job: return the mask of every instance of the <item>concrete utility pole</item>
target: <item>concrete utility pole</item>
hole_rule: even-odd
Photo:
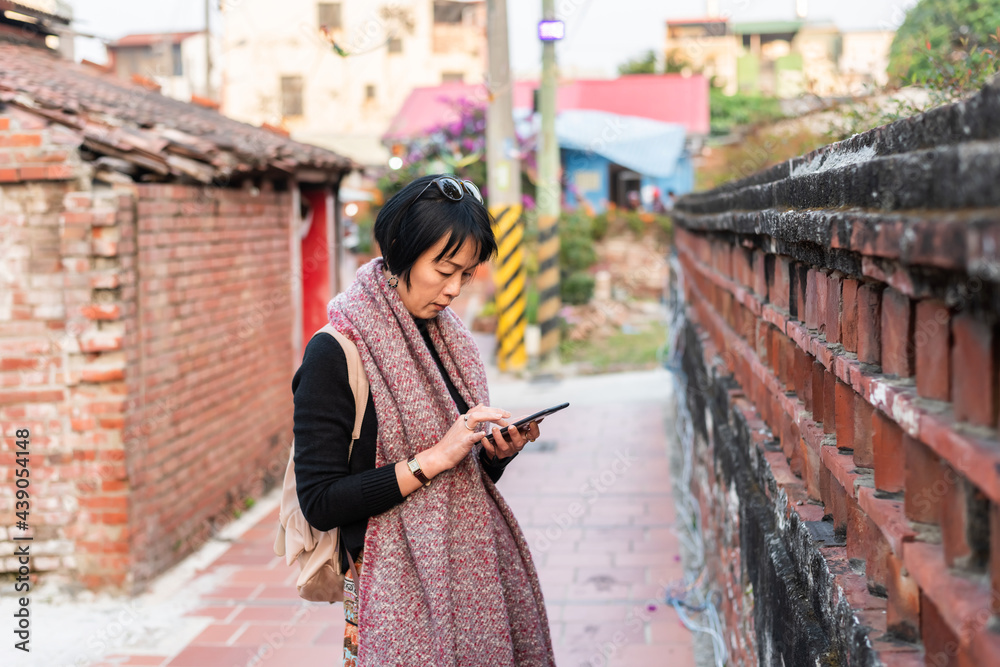
[[[517,370],[526,366],[527,358],[524,342],[525,322],[525,282],[522,245],[523,231],[520,179],[520,161],[516,146],[512,110],[513,83],[510,76],[506,0],[487,0],[488,64],[488,87],[490,99],[487,115],[487,164],[489,208],[496,221],[496,234],[499,250],[494,276],[496,288],[495,301],[498,318],[497,331],[497,362],[500,370]]]
[[[212,68],[211,49],[210,12],[211,0],[204,0],[205,43],[205,52],[206,66],[205,73],[206,79],[204,92],[204,96],[209,99],[214,99],[211,83],[211,72]]]
[[[559,179],[560,159],[555,127],[556,113],[557,71],[554,39],[544,39],[542,51],[542,74],[539,95],[539,109],[541,117],[541,132],[538,147],[538,190],[539,264],[537,287],[539,291],[538,320],[541,336],[540,361],[550,363],[557,362],[559,339],[558,314],[561,307],[560,289],[558,220],[561,206],[561,189]],[[543,21],[555,21],[554,0],[542,0]]]

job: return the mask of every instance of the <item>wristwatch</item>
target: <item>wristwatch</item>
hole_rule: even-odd
[[[430,485],[431,481],[424,473],[421,468],[419,463],[416,459],[415,454],[407,459],[407,465],[412,474],[426,487]]]

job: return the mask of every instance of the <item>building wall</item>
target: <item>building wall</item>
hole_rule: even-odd
[[[693,33],[675,28],[672,35],[669,26],[665,46],[665,57],[668,62],[672,58],[690,64],[693,71],[702,73],[713,85],[723,90],[726,94],[731,95],[737,93],[737,61],[741,48],[738,39],[732,34],[715,36]]]
[[[263,188],[257,196],[248,190],[166,185],[139,185],[136,192],[136,236],[138,244],[135,329],[137,336],[126,348],[129,409],[125,422],[128,472],[131,545],[137,582],[153,577],[194,550],[243,507],[244,499],[258,497],[282,476],[291,439],[292,313],[289,245],[291,194]]]
[[[104,432],[91,431],[85,435],[75,430],[81,417],[89,418],[79,375],[70,365],[80,359],[81,339],[87,341],[99,325],[88,317],[99,313],[85,308],[90,304],[91,244],[78,227],[68,224],[62,215],[67,194],[75,189],[73,179],[82,167],[75,151],[80,141],[64,131],[48,129],[42,120],[9,108],[0,112],[0,425],[4,434],[0,454],[0,509],[6,517],[15,518],[16,431],[26,428],[30,436],[27,456],[30,531],[33,572],[60,571],[72,574],[87,566],[101,567],[99,543],[103,538],[120,539],[126,522],[113,517],[93,527],[93,540],[84,538],[78,520],[103,495],[100,470],[105,470],[112,485],[121,475],[121,462],[112,452]],[[0,529],[3,554],[0,570],[6,574],[19,571],[12,537],[24,533],[10,529],[10,519]],[[77,539],[87,541],[78,549]]]
[[[612,164],[608,159],[594,153],[572,149],[562,149],[561,154],[566,184],[576,190],[565,193],[568,207],[575,208],[580,204],[596,214],[606,211],[610,200],[610,178],[609,169]],[[694,169],[689,155],[685,153],[679,158],[674,175],[668,178],[653,177],[640,175],[640,187],[652,186],[660,189],[662,201],[666,202],[668,198],[667,193],[671,191],[678,195],[690,192],[694,184]],[[583,198],[583,202],[578,202],[577,197]]]
[[[674,209],[676,257],[671,282],[677,302],[678,429],[676,486],[685,490],[679,525],[694,525],[688,537],[704,546],[704,580],[717,592],[732,664],[983,665],[1000,663],[1000,429],[1000,355],[1000,253],[1000,191],[1000,131],[993,120],[1000,108],[1000,87],[993,85],[968,100],[872,130],[708,192],[688,195]]]
[[[134,73],[150,79],[160,84],[162,94],[184,101],[190,101],[192,94],[216,100],[222,85],[223,67],[221,46],[218,39],[213,37],[211,41],[212,57],[211,88],[206,88],[205,34],[197,34],[180,41],[178,62],[181,74],[175,74],[175,56],[172,44],[166,43],[152,47],[128,47],[112,49],[115,72],[122,78],[129,79]]]
[[[564,149],[561,152],[564,168],[566,185],[575,189],[575,194],[584,200],[583,205],[596,213],[602,212],[607,209],[609,193],[609,160],[599,155],[576,150]],[[571,191],[566,193],[568,206],[576,208],[575,195]]]
[[[728,95],[739,91],[787,97],[795,97],[807,91],[822,96],[864,94],[867,87],[885,85],[889,48],[895,33],[891,31],[841,32],[832,26],[806,24],[790,42],[782,40],[770,42],[760,49],[742,47],[742,34],[713,37],[682,34],[667,38],[665,48],[667,55],[673,54],[690,63],[693,70],[702,72],[708,77],[717,76],[716,84]]]
[[[94,187],[74,135],[9,107],[0,113],[0,281],[0,410],[4,439],[0,455],[0,510],[14,516],[15,431],[28,428],[33,572],[68,584],[129,589],[155,576],[196,548],[249,498],[258,496],[283,474],[292,433],[291,394],[293,325],[290,192],[274,192],[264,183],[260,191],[168,185]],[[0,541],[11,554],[13,531],[0,527]],[[17,572],[17,561],[6,556],[0,563],[3,572]]]
[[[341,58],[320,35],[317,4],[314,0],[287,0],[278,12],[269,0],[247,0],[224,7],[224,52],[226,67],[222,110],[228,115],[253,124],[268,123],[286,126],[294,138],[331,148],[368,164],[383,164],[388,156],[379,139],[413,87],[439,85],[445,73],[461,74],[466,83],[482,83],[486,66],[485,5],[477,2],[466,9],[466,25],[434,25],[432,0],[416,0],[395,5],[407,9],[413,21],[412,35],[381,14],[384,3],[377,0],[349,0],[341,3],[342,29],[334,32],[337,43],[354,56]],[[303,114],[290,116],[282,111],[281,78],[291,76],[301,77]],[[389,34],[400,35],[402,52],[390,54],[386,41]]]
[[[847,81],[848,91],[855,93],[867,92],[865,88],[885,86],[889,80],[887,74],[889,50],[895,33],[891,31],[846,32],[843,36],[843,43],[839,66],[842,75]]]

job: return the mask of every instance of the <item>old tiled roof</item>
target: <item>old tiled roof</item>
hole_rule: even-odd
[[[110,48],[148,46],[165,42],[174,44],[179,43],[188,38],[202,33],[199,31],[190,31],[186,32],[162,33],[154,33],[134,34],[126,35],[107,46]]]
[[[360,166],[347,158],[325,149],[293,141],[285,136],[230,119],[211,109],[169,98],[145,87],[118,79],[112,74],[65,60],[37,47],[0,43],[0,102],[18,106],[80,132],[84,147],[116,164],[125,164],[133,177],[149,180],[178,180],[212,183],[237,175],[278,170],[311,181],[330,179]]]

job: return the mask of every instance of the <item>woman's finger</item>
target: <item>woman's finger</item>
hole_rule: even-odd
[[[491,408],[483,406],[477,406],[465,414],[467,418],[466,423],[473,428],[479,424],[485,422],[494,422],[504,426],[508,425],[507,419],[511,416],[511,412],[497,408]]]
[[[505,443],[506,449],[506,456],[512,456],[520,451],[526,443],[523,431],[519,428],[515,429],[512,428],[508,430]]]
[[[530,422],[526,437],[530,441],[534,441],[539,437],[540,433],[537,421]]]
[[[491,435],[493,436],[494,450],[496,456],[500,458],[505,458],[510,455],[507,441],[499,427],[494,425],[491,431]]]
[[[484,450],[489,454],[492,459],[498,458],[495,446],[484,436],[480,434],[480,440]]]
[[[508,430],[508,436],[511,447],[515,452],[523,448],[525,442],[525,438],[524,434],[521,430],[521,428],[512,428]]]

